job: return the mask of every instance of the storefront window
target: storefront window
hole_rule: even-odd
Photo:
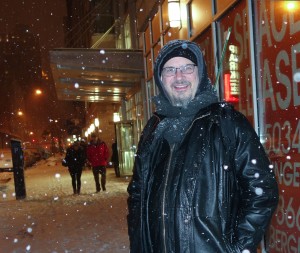
[[[198,37],[196,38],[194,42],[198,43],[200,45],[204,58],[206,62],[208,74],[210,79],[211,79],[212,83],[214,83],[215,77],[215,65],[214,58],[215,60],[214,53],[212,36],[212,32],[210,26],[207,30]]]
[[[269,241],[270,253],[278,252],[300,252],[300,199],[299,197],[300,189],[300,116],[299,112],[300,106],[300,31],[300,1],[293,1],[264,0],[255,2],[254,10],[256,14],[256,45],[258,68],[257,73],[260,90],[258,98],[261,103],[261,109],[259,113],[260,120],[259,123],[262,134],[261,139],[270,158],[279,184],[279,189],[280,196],[278,208],[273,218],[269,233]]]
[[[147,80],[147,102],[149,114],[150,116],[155,110],[155,106],[153,102],[152,104],[152,97],[156,95],[156,88],[153,80],[149,80],[148,82]]]
[[[241,1],[236,5],[220,19],[219,26],[219,32],[220,36],[219,41],[218,55],[221,56],[226,40],[228,37],[228,33],[230,34],[224,57],[222,64],[222,71],[220,77],[220,81],[221,85],[220,90],[223,95],[223,99],[234,104],[235,108],[244,114],[253,125],[253,119],[254,115],[253,110],[253,98],[251,72],[250,63],[248,21],[247,9],[246,4],[247,1]]]

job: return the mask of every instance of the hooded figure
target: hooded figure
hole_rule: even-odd
[[[278,188],[272,168],[256,133],[246,118],[227,103],[220,103],[208,77],[202,52],[196,43],[180,40],[170,42],[163,47],[156,60],[154,71],[155,82],[160,92],[154,99],[156,111],[146,124],[141,136],[135,160],[132,179],[128,187],[128,228],[131,253],[195,253],[199,252],[210,253],[250,253],[255,252],[267,228],[278,201]]]
[[[67,150],[66,155],[64,160],[68,167],[69,173],[71,177],[72,182],[73,192],[75,194],[80,194],[81,186],[81,177],[84,164],[86,159],[84,151],[80,146],[79,142],[74,142],[72,146],[70,146]]]

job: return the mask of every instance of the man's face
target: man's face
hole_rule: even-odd
[[[195,65],[193,73],[185,74],[178,68],[176,72],[173,76],[166,76],[164,73],[164,69],[162,72],[162,76],[161,76],[164,89],[173,106],[179,106],[186,107],[190,101],[194,98],[199,84],[198,68]],[[163,67],[163,69],[168,67],[172,67],[179,68],[187,65],[188,64],[194,65],[194,63],[188,59],[183,57],[174,57],[167,61]]]

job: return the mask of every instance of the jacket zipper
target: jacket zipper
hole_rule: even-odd
[[[212,112],[209,112],[196,118],[191,122],[190,126],[186,131],[186,133],[190,130],[195,122],[196,121],[205,117],[209,116],[211,113]]]
[[[173,153],[175,148],[175,144],[174,143],[171,147],[169,161],[168,159],[168,164],[166,174],[165,182],[163,190],[163,194],[162,211],[162,216],[163,234],[163,248],[164,246],[163,252],[166,253],[167,253],[166,237],[166,233],[165,214],[165,209],[166,191],[170,169]],[[212,113],[210,112],[207,113],[196,118],[193,121],[190,125],[191,126],[187,129],[186,133],[190,130],[194,123],[196,121],[205,117],[209,116]]]
[[[173,144],[170,151],[170,157],[169,157],[167,169],[166,174],[165,182],[163,190],[163,194],[162,211],[162,216],[163,234],[163,241],[164,253],[167,253],[166,238],[166,232],[165,215],[165,209],[166,189],[167,187],[169,174],[170,168],[171,163],[173,154],[175,148],[175,144]]]

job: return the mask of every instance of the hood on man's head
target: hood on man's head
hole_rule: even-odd
[[[172,40],[165,45],[160,51],[155,61],[154,74],[155,82],[159,89],[160,93],[164,94],[165,97],[164,91],[162,87],[161,76],[161,72],[166,62],[172,58],[180,56],[180,57],[184,57],[190,60],[197,65],[198,69],[199,79],[200,84],[197,91],[196,96],[203,91],[211,88],[211,83],[208,78],[206,66],[202,52],[198,44],[187,40]]]
[[[160,64],[159,75],[161,75],[162,70],[166,62],[172,58],[177,57],[182,57],[186,58],[190,60],[196,65],[198,65],[197,62],[197,58],[195,54],[189,48],[179,47],[177,48],[176,48],[168,54],[163,58],[161,63]]]

